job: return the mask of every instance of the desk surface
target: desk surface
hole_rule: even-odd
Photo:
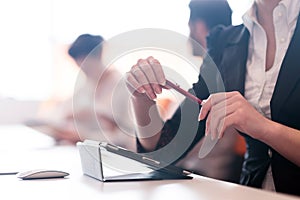
[[[114,199],[118,200],[122,199],[141,200],[141,199],[150,200],[170,199],[174,200],[178,199],[199,200],[203,199],[207,200],[212,199],[251,200],[255,199],[272,200],[295,200],[300,198],[261,190],[216,180],[200,176],[195,175],[193,180],[176,180],[154,181],[126,182],[111,182],[103,183],[83,175],[81,169],[81,165],[77,149],[73,146],[55,146],[51,138],[49,138],[33,130],[23,126],[7,127],[2,126],[0,129],[1,142],[0,140],[0,155],[1,159],[0,172],[11,170],[11,171],[41,168],[64,170],[70,173],[69,178],[59,179],[29,180],[25,181],[19,179],[14,175],[1,175],[0,178],[1,191],[0,196],[6,199],[65,199],[80,199],[82,198],[91,200],[96,199]]]

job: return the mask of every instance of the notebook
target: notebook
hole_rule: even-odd
[[[149,180],[181,179],[192,179],[191,172],[188,171],[176,166],[172,165],[167,165],[159,161],[154,160],[141,154],[130,151],[121,147],[104,142],[95,141],[91,140],[86,140],[83,142],[78,142],[77,147],[79,150],[83,174],[104,182],[111,181],[126,181]]]

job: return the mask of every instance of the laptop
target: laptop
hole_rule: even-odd
[[[106,142],[102,142],[91,140],[86,140],[83,142],[78,142],[77,147],[79,150],[83,174],[104,182],[113,181],[126,181],[149,180],[157,180],[180,179],[192,179],[191,172],[188,171],[176,166],[172,165],[167,165],[161,162],[145,156],[142,154],[136,153],[115,145]]]

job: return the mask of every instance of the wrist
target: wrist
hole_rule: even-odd
[[[280,132],[280,124],[277,123],[269,119],[267,119],[265,125],[262,127],[264,127],[262,133],[259,138],[256,138],[263,142],[267,144],[271,144],[270,143],[272,140],[272,138],[276,137],[276,133]]]
[[[140,93],[136,92],[131,95],[131,100],[135,105],[142,104],[144,105],[151,104],[151,105],[156,103],[156,102],[148,97],[145,93]]]

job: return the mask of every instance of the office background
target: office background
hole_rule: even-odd
[[[189,15],[188,0],[154,0],[150,1],[132,0],[123,1],[119,0],[47,0],[40,1],[34,0],[24,1],[20,0],[0,1],[0,17],[1,23],[0,52],[1,56],[0,75],[0,107],[2,111],[0,115],[0,123],[22,121],[24,117],[34,114],[40,101],[45,101],[51,99],[63,99],[71,95],[78,71],[73,62],[66,53],[68,45],[79,35],[83,33],[99,34],[108,39],[124,32],[142,28],[161,28],[171,30],[187,36],[189,32],[187,23]],[[233,24],[241,24],[241,16],[253,0],[228,0],[233,11]],[[18,110],[18,116],[14,115]],[[23,108],[24,112],[20,112]]]

